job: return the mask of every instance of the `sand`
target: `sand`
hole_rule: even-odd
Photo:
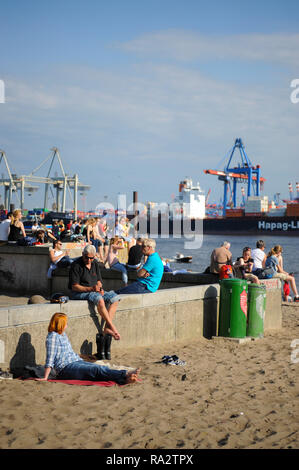
[[[0,380],[0,449],[7,449],[284,449],[299,449],[299,304],[283,304],[283,329],[266,334],[263,339],[240,345],[223,339],[211,340],[201,338],[197,341],[172,343],[150,347],[137,348],[115,353],[110,363],[131,367],[142,366],[141,383],[122,387],[77,386],[46,382],[11,380]],[[160,362],[164,354],[175,354],[187,362],[185,366],[166,365]],[[298,338],[297,354],[290,344]],[[5,298],[1,295],[0,304],[5,305]]]

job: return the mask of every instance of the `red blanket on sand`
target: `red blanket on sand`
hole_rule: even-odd
[[[108,387],[116,385],[120,385],[113,381],[97,381],[77,380],[68,380],[50,379],[49,382],[63,383],[71,385],[80,385],[89,386],[93,385],[100,386]]]
[[[77,380],[72,380],[52,379],[48,379],[47,382],[51,382],[62,383],[72,385],[77,385],[92,386],[90,385],[103,386],[108,387],[116,385],[122,386],[113,381],[97,381]],[[30,378],[22,379],[25,380],[35,380],[35,378],[31,377]]]
[[[77,380],[72,380],[52,379],[48,379],[48,382],[65,383],[63,384],[75,385],[92,386],[92,385],[108,387],[117,385],[119,386],[123,386],[128,384],[117,384],[116,382],[112,381],[97,381]],[[31,378],[25,379],[23,380],[35,380],[32,376]],[[137,382],[141,382],[140,378]]]

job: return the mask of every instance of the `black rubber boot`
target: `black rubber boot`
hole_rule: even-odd
[[[112,335],[106,334],[105,337],[105,358],[109,360],[111,359],[111,347]]]
[[[97,357],[97,359],[101,360],[105,359],[105,338],[107,337],[102,334],[97,334],[96,336],[97,352],[95,356]]]

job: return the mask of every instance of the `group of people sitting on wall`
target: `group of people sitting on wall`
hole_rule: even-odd
[[[97,359],[111,359],[111,345],[112,339],[119,341],[121,336],[114,323],[115,316],[120,298],[118,294],[143,294],[155,292],[159,287],[164,271],[162,260],[156,250],[156,242],[152,239],[138,239],[136,244],[129,249],[132,257],[128,259],[133,263],[127,268],[137,270],[137,280],[130,284],[116,291],[105,291],[101,274],[100,264],[96,259],[96,249],[94,245],[88,244],[84,247],[82,255],[71,263],[69,274],[69,281],[70,299],[75,300],[86,300],[93,304],[99,316],[102,320],[100,332],[97,339]],[[44,373],[44,377],[35,379],[45,381],[49,379],[53,370],[57,374],[55,378],[77,380],[113,380],[120,384],[137,383],[140,369],[136,369],[132,371],[112,369],[97,363],[86,361],[74,352],[65,332],[68,321],[67,314],[57,312],[52,317],[49,324],[46,342],[46,357]],[[57,252],[61,247],[59,241],[56,246],[56,256],[52,258],[59,263],[63,258]],[[111,245],[117,247],[112,252],[118,251],[118,240],[115,236]],[[141,265],[140,251],[146,261]],[[115,258],[111,257],[112,266],[117,264],[113,262]]]
[[[19,208],[12,212],[8,212],[5,219],[0,222],[0,242],[5,242],[10,244],[25,245],[32,245],[48,243],[57,240],[78,241],[82,240],[96,247],[97,255],[99,261],[104,263],[107,258],[110,240],[113,236],[118,236],[128,243],[128,247],[135,245],[136,241],[130,234],[132,226],[127,218],[123,217],[115,221],[115,226],[108,229],[106,218],[92,217],[87,219],[71,220],[67,223],[62,220],[53,220],[51,228],[48,228],[40,222],[35,221],[31,227],[31,233],[26,233],[22,219],[22,212]]]
[[[22,211],[19,209],[17,209],[12,212],[8,212],[6,218],[0,224],[0,242],[11,244],[15,244],[20,246],[37,245],[41,245],[57,239],[51,231],[44,226],[36,223],[32,224],[31,234],[27,236],[22,219]]]
[[[252,250],[247,246],[243,248],[242,255],[233,262],[232,255],[229,242],[224,241],[221,246],[213,250],[211,255],[210,266],[206,271],[216,275],[221,279],[227,277],[235,277],[247,280],[260,285],[260,280],[265,279],[278,278],[284,281],[284,301],[290,292],[289,285],[294,295],[294,301],[299,303],[299,298],[295,278],[292,273],[284,271],[282,254],[284,249],[279,245],[275,245],[266,255],[265,250],[265,244],[263,240],[257,240],[256,247]]]

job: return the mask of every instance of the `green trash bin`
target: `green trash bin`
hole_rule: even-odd
[[[266,303],[266,286],[251,283],[248,288],[248,315],[247,336],[254,337],[263,337],[264,333],[264,323]]]
[[[246,337],[247,321],[247,301],[248,285],[246,280],[234,278],[224,279],[220,281],[220,297],[219,320],[218,336],[237,338],[242,338]]]

